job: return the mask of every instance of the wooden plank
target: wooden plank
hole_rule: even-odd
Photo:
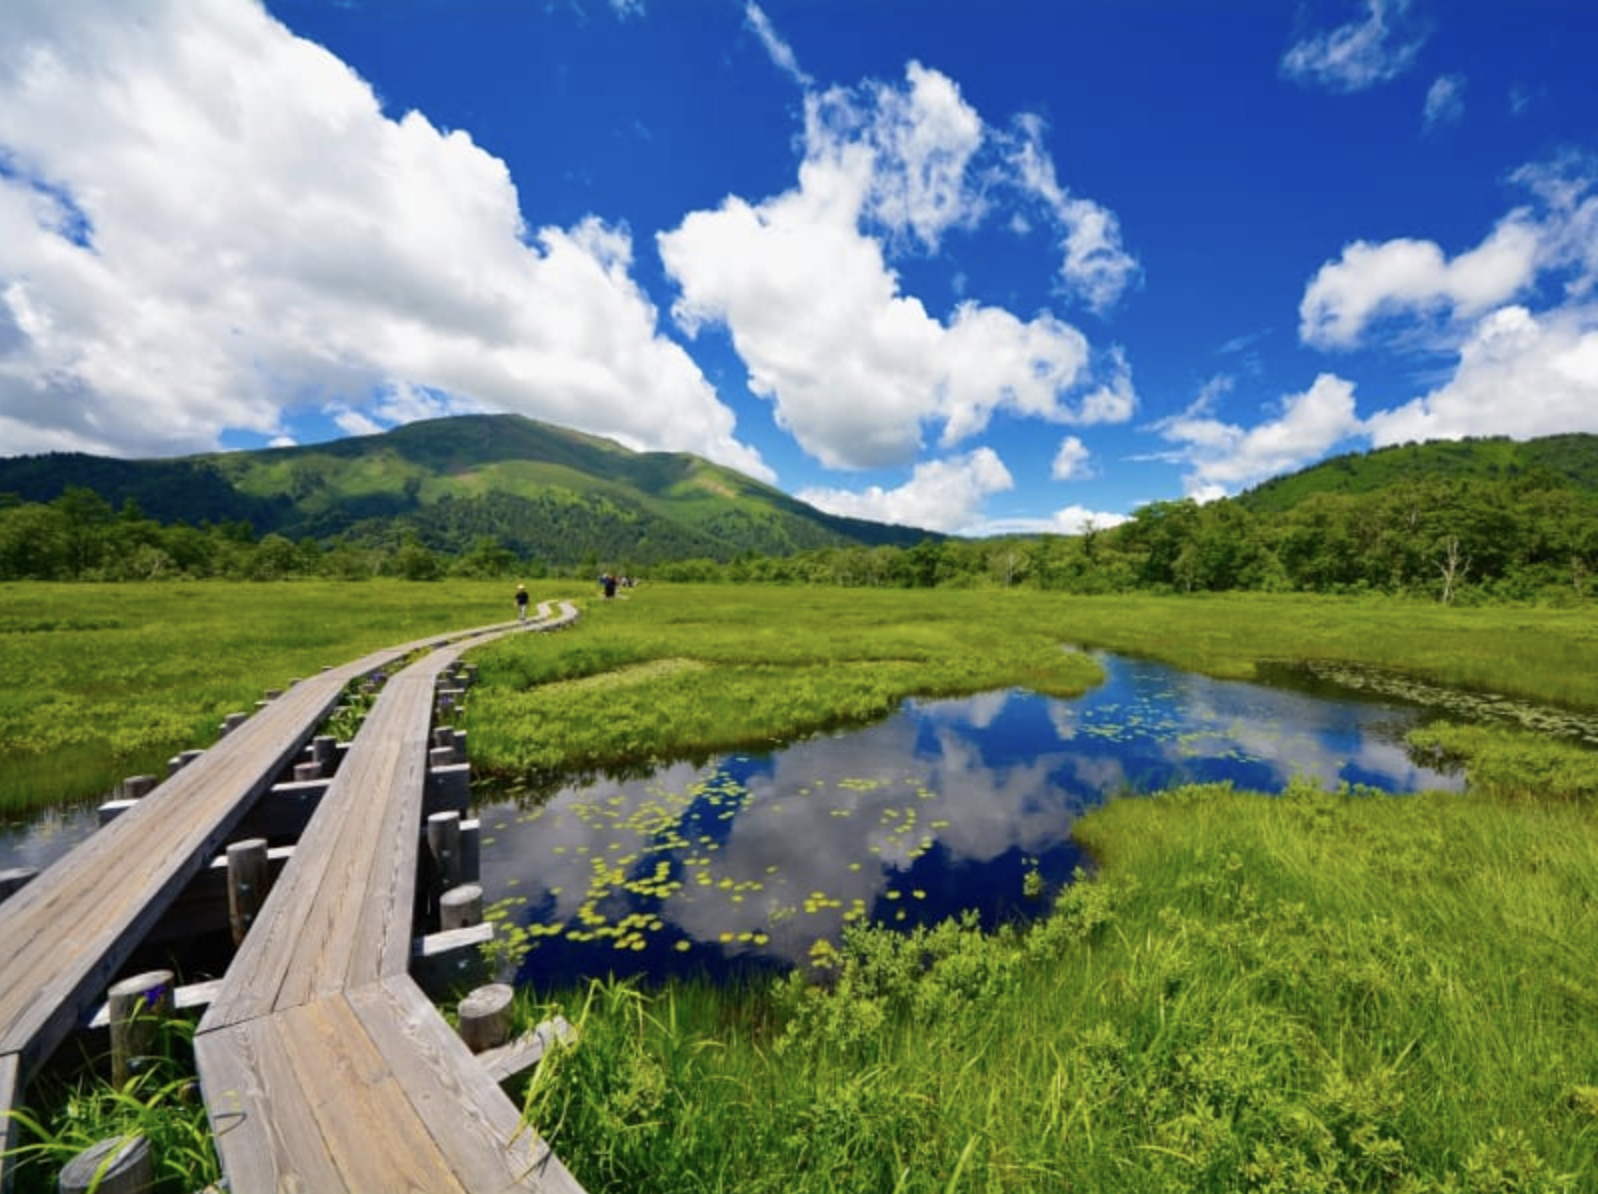
[[[407,973],[412,946],[412,924],[417,882],[420,823],[426,781],[433,679],[426,671],[406,679],[405,704],[400,710],[399,740],[392,745],[401,752],[393,772],[379,838],[375,845],[368,897],[362,905],[356,931],[360,947],[350,953],[346,983],[357,985]]]
[[[203,1096],[220,1160],[232,1194],[265,1194],[278,1191],[333,1192],[342,1188],[340,1175],[323,1147],[312,1147],[321,1134],[311,1109],[296,1090],[298,1079],[271,1020],[262,1019],[195,1036],[194,1045]]]
[[[576,1031],[565,1018],[557,1015],[550,1020],[539,1023],[534,1029],[501,1046],[475,1054],[478,1063],[495,1082],[502,1083],[522,1072],[539,1064],[543,1057],[556,1042],[569,1043],[576,1038]]]
[[[320,953],[340,910],[336,905],[318,903],[317,896],[343,851],[342,828],[356,794],[352,785],[334,783],[276,883],[224,976],[223,986],[198,1028],[201,1032],[272,1013],[274,1009],[304,1001],[307,996],[303,985],[289,989],[287,985],[297,956],[302,952]]]
[[[172,991],[172,1009],[177,1010],[188,1010],[209,1005],[221,986],[221,979],[176,986]],[[101,1005],[88,1020],[87,1027],[91,1029],[107,1029],[111,1020],[110,1003]]]
[[[582,1194],[581,1187],[538,1134],[523,1123],[517,1109],[415,985],[406,978],[394,978],[350,993],[349,1000],[401,1083],[462,1183],[472,1191],[511,1190],[535,1191],[539,1194]]]
[[[296,1087],[286,1096],[306,1100],[317,1123],[317,1138],[295,1142],[306,1152],[322,1147],[342,1178],[337,1190],[438,1192],[487,1190],[491,1187],[463,1185],[437,1148],[431,1134],[367,1027],[343,995],[316,1000],[274,1015],[269,1021],[281,1038],[295,1072]]]

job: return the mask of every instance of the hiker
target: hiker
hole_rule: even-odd
[[[527,617],[529,597],[523,584],[518,584],[515,595],[515,603],[518,617],[518,621],[525,622]]]

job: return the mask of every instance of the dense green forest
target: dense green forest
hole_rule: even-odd
[[[178,473],[180,485],[195,484],[196,509],[227,509],[231,516],[200,521],[173,516],[168,488],[147,489],[164,511],[156,516],[128,487],[105,480],[125,471],[90,469],[48,501],[2,488],[27,470],[0,471],[0,580],[284,579],[593,576],[602,571],[669,580],[901,587],[1019,587],[1076,593],[1245,591],[1389,594],[1450,603],[1490,600],[1582,601],[1589,597],[1598,556],[1598,438],[1567,435],[1523,443],[1495,439],[1416,445],[1339,458],[1204,506],[1190,500],[1150,502],[1122,524],[1074,534],[961,539],[825,516],[769,488],[689,457],[640,454],[537,427],[508,448],[479,422],[446,420],[406,438],[392,431],[376,445],[328,446],[312,454],[239,453],[225,485],[217,464]],[[289,502],[298,532],[266,528],[249,516]],[[349,455],[342,468],[328,463],[335,448]]]
[[[1125,524],[1076,536],[1039,536],[981,540],[924,540],[912,546],[819,547],[776,556],[750,552],[730,561],[684,551],[678,558],[648,563],[589,539],[580,557],[547,558],[485,533],[458,552],[432,546],[412,528],[394,529],[384,538],[290,539],[275,532],[257,536],[247,521],[203,526],[156,522],[130,502],[117,511],[91,490],[73,489],[49,503],[11,502],[0,507],[0,580],[138,580],[218,577],[263,580],[308,576],[356,579],[382,575],[429,581],[451,576],[593,575],[602,570],[669,580],[905,587],[1022,587],[1079,593],[1253,591],[1391,594],[1444,601],[1586,599],[1598,564],[1598,499],[1550,473],[1502,481],[1430,479],[1359,494],[1317,493],[1282,513],[1253,513],[1241,500],[1157,502],[1143,507]]]

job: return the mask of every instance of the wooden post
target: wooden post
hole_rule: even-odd
[[[295,764],[293,770],[293,782],[305,782],[322,778],[323,768],[320,762],[312,761]]]
[[[170,1015],[173,1005],[173,972],[166,970],[154,970],[120,981],[111,987],[108,996],[111,1034],[113,1085],[120,1090],[146,1062],[160,1031],[161,1021]]]
[[[138,775],[125,778],[121,786],[121,797],[125,799],[139,799],[152,790],[156,782],[153,776],[147,775]]]
[[[505,1044],[510,1035],[513,989],[509,984],[496,983],[476,988],[463,998],[458,1006],[459,1034],[474,1054]]]
[[[219,735],[223,737],[240,727],[248,718],[248,714],[243,712],[235,712],[227,714],[219,728]]]
[[[477,883],[481,877],[481,822],[474,818],[461,820],[461,837],[460,862],[462,883]]]
[[[241,944],[266,898],[270,887],[270,874],[267,841],[262,838],[249,838],[230,844],[226,850],[229,920],[234,946]]]
[[[58,1191],[62,1194],[80,1194],[91,1191],[101,1194],[143,1194],[155,1186],[153,1161],[148,1140],[142,1135],[134,1134],[105,1139],[76,1155],[63,1168],[58,1179]]]
[[[428,765],[433,768],[450,765],[456,762],[453,744],[431,747],[428,756]]]
[[[337,738],[332,735],[317,735],[312,742],[312,758],[323,766],[324,774],[330,773],[334,766],[337,758]]]
[[[425,803],[433,812],[452,807],[464,815],[469,810],[471,799],[469,766],[464,763],[456,763],[441,767],[429,766],[425,781]]]
[[[474,883],[457,885],[444,892],[439,902],[440,931],[472,927],[483,922],[483,895],[481,886]]]
[[[433,859],[439,890],[446,891],[460,885],[461,876],[460,863],[460,816],[458,812],[447,811],[429,815],[427,823],[427,841]]]

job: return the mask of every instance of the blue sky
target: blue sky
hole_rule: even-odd
[[[1573,0],[517,0],[9,0],[0,13],[0,456],[67,449],[134,458],[323,440],[451,413],[510,411],[612,437],[634,448],[695,451],[839,513],[969,534],[1108,526],[1147,501],[1227,495],[1338,453],[1425,439],[1598,430],[1598,5]]]

